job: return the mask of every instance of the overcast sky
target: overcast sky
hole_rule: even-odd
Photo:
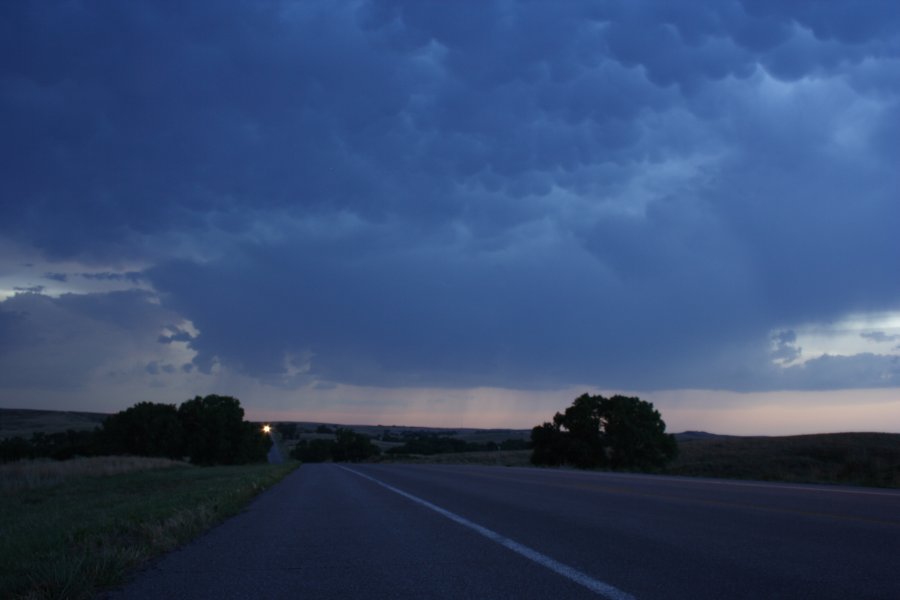
[[[900,7],[895,1],[521,2],[332,1],[124,2],[35,0],[0,5],[0,406],[115,411],[142,400],[176,403],[201,393],[237,395],[251,417],[424,425],[528,427],[549,418],[582,391],[636,394],[655,403],[673,430],[700,429],[739,433],[790,433],[860,429],[900,431]]]

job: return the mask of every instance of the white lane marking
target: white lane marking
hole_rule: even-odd
[[[344,470],[366,479],[425,507],[430,509],[455,522],[466,527],[540,565],[545,567],[570,580],[610,600],[636,600],[635,597],[613,586],[593,578],[573,568],[478,524],[418,497],[390,485],[372,477],[349,468],[337,465]]]

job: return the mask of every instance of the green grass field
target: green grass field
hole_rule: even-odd
[[[131,472],[106,473],[103,459],[97,458],[93,469],[75,461],[56,463],[57,473],[50,477],[37,476],[20,462],[0,467],[0,573],[0,598],[69,599],[91,598],[100,590],[121,583],[130,571],[154,557],[171,550],[238,511],[261,491],[279,481],[299,464],[295,462],[279,465],[262,464],[225,467],[196,467],[170,461],[163,467],[153,458],[142,465],[141,459],[132,459]],[[33,463],[33,470],[46,469],[46,463]],[[77,475],[65,475],[68,466],[79,471]]]

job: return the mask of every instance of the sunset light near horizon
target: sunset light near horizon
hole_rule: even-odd
[[[900,430],[900,3],[703,1],[434,3],[375,0],[168,5],[156,2],[74,3],[53,0],[6,3],[0,10],[2,37],[0,257],[0,407],[116,413],[142,400],[176,404],[200,394],[237,396],[250,420],[455,427],[527,428],[549,419],[582,392],[634,395],[654,403],[671,431],[697,430],[744,435]]]

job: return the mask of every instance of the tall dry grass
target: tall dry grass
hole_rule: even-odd
[[[103,477],[132,472],[163,468],[186,467],[189,463],[162,458],[130,456],[103,456],[99,457],[79,457],[64,461],[44,460],[26,460],[0,465],[0,492],[9,493],[58,485],[72,479],[88,477]]]

